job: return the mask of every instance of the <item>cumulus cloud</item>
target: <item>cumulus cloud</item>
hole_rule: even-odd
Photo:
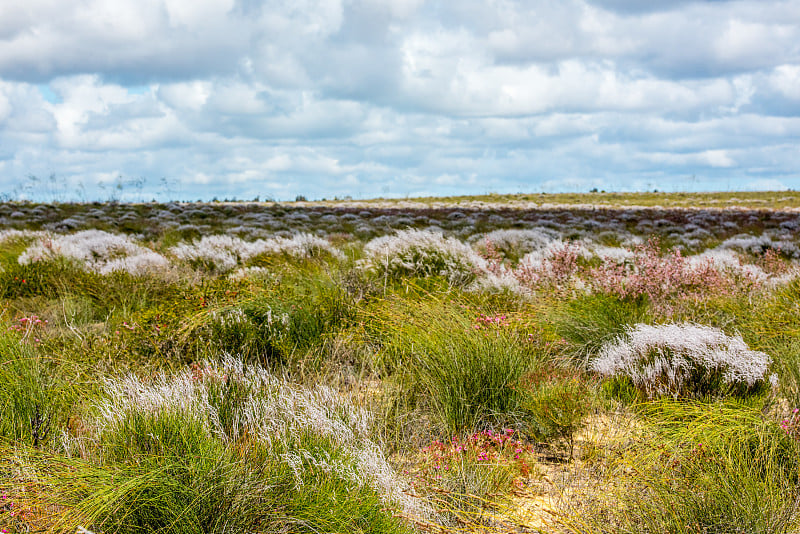
[[[753,184],[800,187],[795,146],[800,128],[800,7],[796,2],[774,0],[647,2],[635,0],[566,0],[562,2],[493,2],[484,0],[438,3],[425,0],[304,0],[293,2],[250,0],[88,0],[84,2],[31,1],[0,6],[0,187],[19,196],[36,196],[24,177],[58,175],[75,195],[103,198],[117,185],[144,178],[144,185],[122,192],[129,199],[174,195],[189,198],[272,196],[276,198],[437,194],[470,192],[605,188],[753,188]]]

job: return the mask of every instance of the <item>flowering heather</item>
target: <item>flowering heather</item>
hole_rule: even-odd
[[[510,319],[504,314],[487,315],[480,312],[475,321],[473,328],[477,329],[490,328],[501,328],[510,326]]]
[[[800,409],[794,408],[789,416],[781,420],[780,425],[781,429],[788,435],[797,440],[800,440]]]
[[[31,340],[37,344],[41,342],[41,332],[48,326],[48,320],[40,318],[37,314],[31,314],[33,315],[20,317],[8,327],[9,331],[15,332],[21,335],[20,341],[24,343]]]
[[[715,268],[712,259],[689,261],[676,249],[663,256],[656,240],[651,240],[635,248],[631,259],[622,263],[605,262],[589,271],[589,279],[594,288],[600,292],[617,295],[621,297],[635,297],[646,295],[655,301],[675,295],[684,295],[698,292],[703,293],[712,288],[724,291],[729,281]]]
[[[460,481],[467,477],[465,471],[472,469],[478,470],[483,481],[484,490],[493,492],[514,489],[506,486],[520,486],[524,484],[524,478],[529,476],[535,469],[535,452],[532,444],[522,441],[513,429],[504,429],[495,433],[489,430],[474,433],[464,438],[456,436],[444,441],[436,440],[421,450],[422,461],[420,467],[414,474],[412,485],[418,490],[446,488],[453,481]],[[472,490],[476,488],[459,488]]]
[[[18,262],[23,265],[35,262],[48,260],[61,257],[77,261],[90,270],[103,274],[108,274],[114,271],[124,271],[135,274],[165,267],[169,264],[166,258],[149,249],[138,244],[129,236],[96,230],[86,230],[68,235],[45,235],[26,249],[18,258]]]
[[[475,279],[477,273],[486,271],[486,261],[468,246],[455,238],[446,238],[437,232],[417,230],[399,230],[394,235],[379,237],[368,242],[365,246],[365,259],[361,264],[380,275],[390,277],[413,276],[442,276],[455,285],[464,285]]]
[[[578,258],[587,253],[586,249],[581,244],[556,241],[549,244],[544,248],[528,254],[523,257],[514,271],[515,276],[519,279],[522,284],[530,287],[543,284],[562,284],[568,281],[579,269]]]
[[[724,391],[726,387],[745,387],[749,389],[764,381],[771,361],[770,357],[764,353],[750,350],[739,335],[727,336],[718,328],[689,324],[646,325],[638,324],[628,328],[626,334],[603,346],[597,357],[590,365],[593,370],[605,376],[626,376],[649,398],[667,395],[675,397],[690,397],[714,395]]]

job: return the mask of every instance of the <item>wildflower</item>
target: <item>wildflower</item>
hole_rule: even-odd
[[[721,330],[711,327],[688,324],[647,325],[638,324],[627,329],[627,333],[611,343],[606,344],[591,365],[595,371],[606,376],[621,375],[628,376],[638,388],[650,397],[668,394],[675,396],[687,395],[691,396],[703,390],[706,386],[704,380],[713,380],[716,374],[720,374],[724,383],[729,385],[742,384],[751,387],[764,380],[771,360],[765,353],[750,350],[740,336],[726,336]],[[698,378],[697,373],[702,370],[704,374]]]

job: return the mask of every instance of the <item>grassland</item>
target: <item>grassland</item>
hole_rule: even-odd
[[[7,532],[181,533],[328,532],[551,532],[780,533],[800,530],[800,213],[797,193],[521,195],[439,199],[274,203],[63,204],[6,203],[0,209],[0,527]]]

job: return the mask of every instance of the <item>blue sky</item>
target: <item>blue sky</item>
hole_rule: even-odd
[[[40,200],[270,198],[274,199],[437,195],[605,190],[709,190],[800,189],[800,1],[785,1],[495,0],[428,1],[424,0],[29,0],[0,3],[0,192],[10,197]]]

